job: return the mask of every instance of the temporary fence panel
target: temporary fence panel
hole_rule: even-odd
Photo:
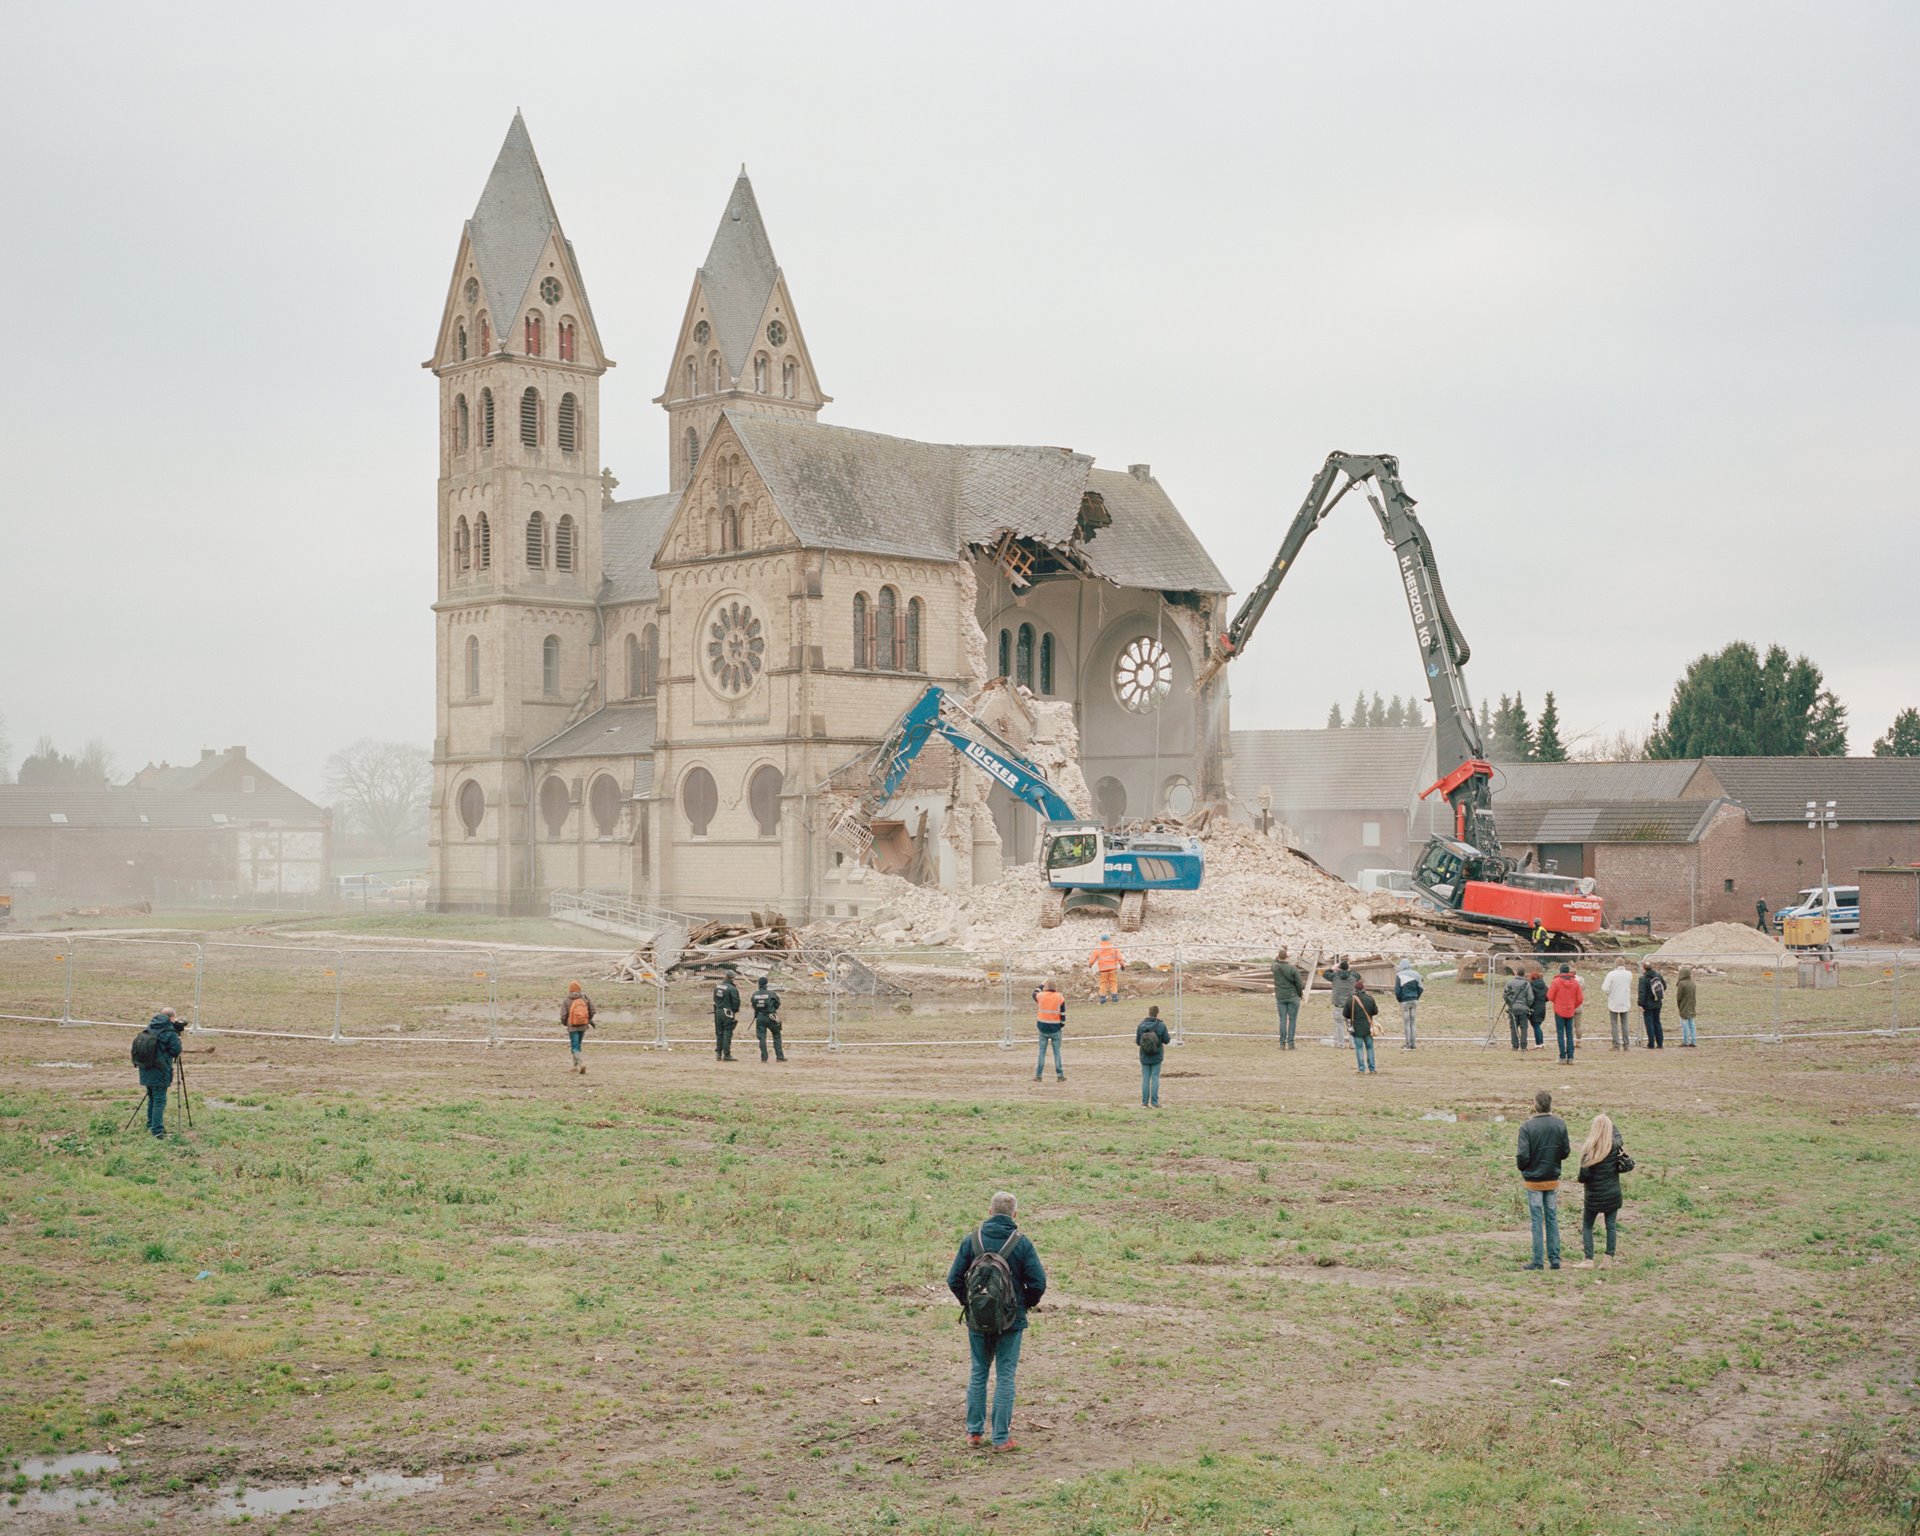
[[[498,1022],[495,991],[496,961],[491,950],[437,948],[352,949],[342,953],[342,1000],[339,1036],[342,1040],[487,1044],[497,1038]]]
[[[616,951],[585,949],[500,949],[489,954],[499,1040],[515,1043],[564,1044],[567,1035],[561,1020],[569,982],[577,979],[594,1006],[594,1026],[588,1038],[596,1045],[653,1045],[657,1031],[657,988],[650,984],[614,983],[607,974]]]
[[[835,1049],[888,1046],[911,1048],[963,1044],[995,1049],[1006,1041],[1008,1025],[1007,967],[1004,962],[944,951],[843,951],[832,958]]]
[[[336,1036],[341,1019],[346,970],[341,952],[305,946],[214,942],[203,945],[202,1001],[197,1021],[202,1028],[227,1033],[326,1039]]]
[[[75,943],[72,935],[48,938],[19,936],[0,937],[0,1018],[18,1021],[62,1023],[69,1019]]]
[[[184,1022],[197,1019],[201,982],[201,946],[191,941],[114,937],[76,939],[71,950],[71,989],[67,1018],[76,1023],[139,1025],[163,1008],[172,1007]]]

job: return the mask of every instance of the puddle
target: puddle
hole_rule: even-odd
[[[32,1063],[35,1067],[51,1069],[69,1069],[90,1070],[93,1064],[89,1062],[57,1060],[55,1061],[40,1061]]]
[[[121,1459],[117,1454],[94,1453],[80,1453],[48,1458],[28,1458],[20,1461],[11,1469],[14,1473],[33,1481],[45,1478],[63,1478],[78,1474],[117,1471],[121,1466]]]
[[[26,1488],[16,1494],[6,1494],[6,1502],[0,1505],[0,1523],[17,1514],[69,1514],[117,1507],[115,1497],[105,1490],[84,1484]],[[25,1458],[13,1464],[5,1480],[25,1479],[34,1484],[120,1470],[121,1458],[115,1454],[79,1453],[47,1458]]]
[[[245,1104],[229,1101],[215,1097],[208,1096],[202,1101],[209,1107],[228,1111],[249,1112],[261,1112],[262,1106]]]
[[[444,1478],[437,1472],[414,1477],[395,1472],[377,1472],[296,1485],[231,1491],[222,1495],[213,1506],[213,1513],[223,1518],[286,1514],[299,1511],[321,1509],[354,1500],[390,1500],[440,1488]]]

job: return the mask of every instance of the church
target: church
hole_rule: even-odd
[[[516,115],[458,247],[430,369],[440,383],[432,902],[443,910],[539,912],[554,891],[611,891],[649,908],[704,916],[778,910],[795,923],[859,913],[865,864],[907,869],[911,843],[919,876],[963,888],[1033,856],[1033,812],[952,760],[928,763],[873,825],[874,846],[858,859],[827,837],[838,783],[931,682],[964,701],[999,677],[1010,708],[1047,700],[1070,708],[1091,809],[1108,821],[1184,813],[1225,800],[1225,679],[1193,690],[1208,634],[1224,625],[1228,585],[1146,463],[1108,469],[1065,447],[924,443],[832,423],[808,338],[743,167],[694,279],[657,403],[666,416],[666,490],[622,501],[601,456],[599,381],[612,364],[523,120]]]

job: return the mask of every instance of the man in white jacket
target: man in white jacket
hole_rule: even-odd
[[[1630,1045],[1629,1018],[1634,996],[1634,974],[1623,959],[1603,978],[1602,986],[1610,1016],[1611,1049],[1627,1049]]]

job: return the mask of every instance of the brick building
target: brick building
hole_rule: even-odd
[[[1065,448],[922,443],[819,422],[827,396],[745,172],[737,179],[687,300],[658,403],[667,415],[667,491],[619,501],[600,457],[598,380],[611,365],[522,120],[516,117],[460,244],[431,361],[440,389],[439,563],[432,899],[443,908],[532,909],[553,889],[595,887],[699,914],[778,907],[797,919],[859,899],[827,839],[822,783],[879,738],[930,681],[967,695],[998,674],[1074,707],[1085,774],[1103,817],[1138,816],[1223,796],[1224,681],[1196,696],[1191,687],[1228,586],[1146,464],[1110,471]],[[991,877],[1031,848],[1032,814],[1005,792],[930,771],[893,811],[916,828],[924,812],[936,877],[954,885]]]

